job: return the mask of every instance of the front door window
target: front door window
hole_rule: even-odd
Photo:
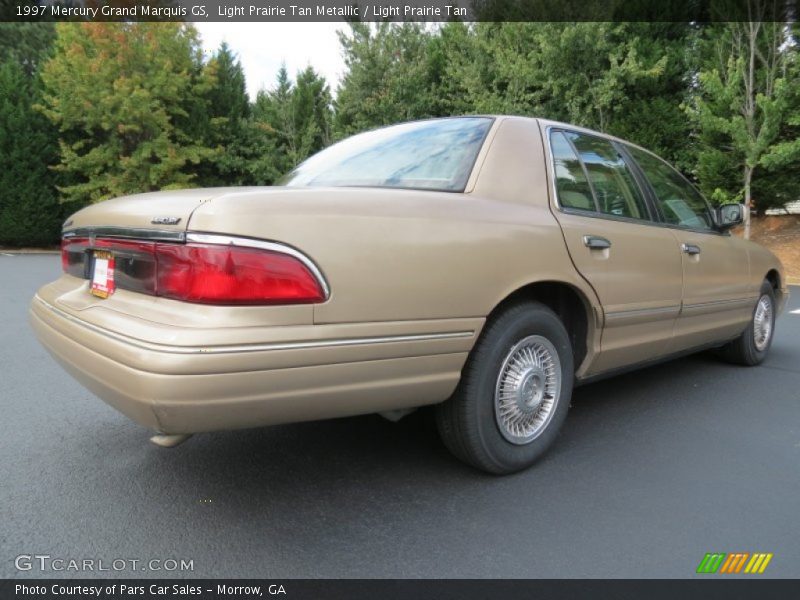
[[[654,156],[635,147],[628,147],[628,150],[641,168],[654,191],[658,205],[665,222],[684,228],[698,230],[713,230],[713,223],[708,205],[700,193],[679,173],[666,163]]]

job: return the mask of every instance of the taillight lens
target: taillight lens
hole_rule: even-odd
[[[193,302],[220,304],[275,304],[320,302],[324,300],[324,293],[319,282],[303,263],[295,257],[275,252],[257,249],[206,244],[189,243],[184,245],[157,244],[158,268],[157,295]]]
[[[290,304],[323,302],[326,295],[321,283],[303,262],[294,256],[270,250],[237,246],[195,243],[178,244],[108,239],[98,239],[91,243],[87,238],[62,240],[62,264],[65,271],[77,276],[90,277],[91,248],[113,251],[115,258],[115,285],[119,288],[196,303],[227,305]]]

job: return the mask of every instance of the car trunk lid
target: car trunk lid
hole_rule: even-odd
[[[64,233],[70,235],[95,235],[99,237],[106,235],[117,237],[144,238],[160,237],[166,239],[181,239],[188,225],[192,213],[205,202],[231,191],[231,188],[206,188],[165,191],[124,196],[88,206],[72,215],[64,224]]]

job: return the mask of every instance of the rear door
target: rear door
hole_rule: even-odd
[[[643,189],[616,143],[603,137],[550,127],[545,133],[549,141],[556,204],[554,212],[560,224],[572,261],[580,273],[594,288],[603,306],[604,320],[600,354],[588,373],[590,375],[659,357],[670,352],[673,327],[680,310],[682,290],[681,254],[672,230],[654,224],[653,207],[648,203]]]
[[[715,229],[711,211],[703,196],[676,170],[656,156],[637,148],[628,146],[627,150],[635,160],[652,190],[660,220],[673,231],[681,251],[684,283],[682,310],[675,329],[675,343],[677,351],[727,339],[739,335],[750,319],[756,300],[749,287],[749,258],[745,243],[727,234],[721,234]]]

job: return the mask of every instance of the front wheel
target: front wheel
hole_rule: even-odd
[[[573,354],[568,334],[561,321],[551,309],[537,302],[524,302],[512,306],[488,323],[465,365],[460,383],[454,395],[436,408],[437,426],[444,443],[452,453],[465,462],[492,474],[507,474],[526,468],[542,455],[554,441],[568,411],[573,384]]]
[[[720,352],[723,358],[733,363],[749,366],[759,365],[766,357],[772,342],[775,326],[775,301],[774,290],[769,281],[765,280],[762,284],[758,300],[753,312],[751,321],[741,335],[721,348]]]

